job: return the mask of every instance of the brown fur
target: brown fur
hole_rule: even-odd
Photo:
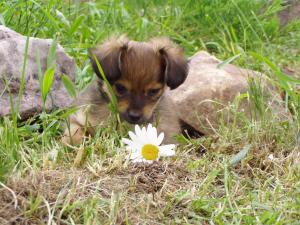
[[[157,121],[159,130],[165,132],[166,137],[165,143],[174,142],[171,136],[180,133],[180,127],[175,107],[171,100],[166,93],[166,88],[174,89],[184,82],[187,75],[187,61],[184,56],[182,49],[173,44],[168,38],[160,38],[153,39],[148,42],[141,42],[129,41],[126,37],[122,36],[121,38],[108,40],[97,48],[90,51],[91,57],[91,62],[94,70],[98,77],[97,81],[92,84],[82,95],[78,97],[74,104],[82,108],[70,118],[70,122],[71,130],[66,130],[63,140],[66,143],[77,144],[81,142],[85,133],[94,135],[94,127],[106,121],[110,114],[105,96],[109,96],[106,90],[106,86],[102,81],[102,76],[97,65],[97,60],[101,66],[106,77],[113,89],[117,98],[119,112],[122,119],[133,124],[139,124]]]

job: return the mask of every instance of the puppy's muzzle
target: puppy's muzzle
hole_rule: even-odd
[[[142,112],[138,110],[133,110],[131,109],[127,111],[126,115],[126,119],[129,123],[136,124],[141,123],[143,118],[143,114]]]

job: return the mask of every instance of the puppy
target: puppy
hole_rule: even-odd
[[[188,66],[187,59],[184,57],[183,50],[166,38],[157,38],[153,39],[148,42],[139,42],[128,40],[124,35],[123,37],[110,39],[95,49],[90,50],[90,57],[92,66],[98,78],[75,100],[74,105],[81,107],[78,111],[70,117],[70,126],[65,131],[62,141],[66,144],[71,144],[76,145],[82,142],[85,135],[94,135],[96,127],[106,122],[111,114],[108,105],[111,98],[108,88],[103,81],[97,62],[101,65],[107,80],[112,88],[117,100],[119,114],[121,119],[131,124],[139,124],[156,123],[159,131],[165,133],[165,139],[164,143],[175,143],[173,136],[181,132],[179,121],[177,116],[176,107],[168,96],[167,89],[175,89],[185,81],[188,71]]]

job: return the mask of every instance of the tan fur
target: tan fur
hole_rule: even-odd
[[[69,120],[70,124],[70,129],[66,126],[64,134],[61,141],[65,144],[76,145],[82,143],[84,136],[91,135],[93,136],[95,133],[95,129],[100,125],[105,125],[110,115],[110,111],[109,110],[106,102],[104,98],[100,94],[97,82],[93,82],[74,102],[73,105],[79,107],[78,111],[70,116]]]
[[[110,114],[105,97],[101,93],[100,89],[109,96],[107,90],[101,81],[102,77],[97,67],[95,57],[100,64],[117,97],[120,116],[127,120],[129,110],[134,110],[142,114],[143,123],[153,122],[157,124],[158,130],[165,133],[165,143],[174,143],[173,136],[181,132],[176,107],[166,93],[167,86],[173,89],[180,85],[185,79],[187,74],[187,63],[182,50],[166,38],[153,39],[148,42],[137,42],[128,40],[124,35],[118,39],[110,39],[95,49],[91,50],[91,59],[93,67],[98,77],[90,86],[90,87],[79,96],[73,104],[81,109],[70,117],[70,129],[66,129],[62,142],[69,144],[77,144],[81,143],[85,135],[94,135],[96,127],[106,122]],[[125,92],[119,93],[117,85],[121,85]],[[156,88],[158,91],[151,95],[148,92]]]

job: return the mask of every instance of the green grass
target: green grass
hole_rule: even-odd
[[[20,123],[16,123],[16,117],[0,119],[0,223],[7,222],[8,218],[20,223],[39,224],[55,222],[59,224],[242,224],[300,224],[300,203],[299,106],[300,100],[296,89],[297,79],[291,79],[281,72],[283,68],[300,66],[300,51],[299,47],[300,21],[292,21],[282,28],[276,14],[282,9],[281,1],[215,0],[119,1],[14,0],[0,2],[0,22],[22,34],[44,38],[55,38],[77,62],[76,86],[80,91],[93,77],[86,50],[110,35],[126,33],[133,39],[143,40],[160,35],[168,36],[183,47],[189,57],[199,50],[208,50],[222,60],[232,59],[234,64],[264,72],[278,88],[288,94],[289,99],[286,103],[293,112],[293,119],[289,121],[278,120],[275,115],[266,114],[266,101],[258,84],[251,85],[250,98],[253,104],[253,110],[261,116],[261,120],[250,119],[237,110],[237,102],[230,107],[235,119],[233,123],[221,126],[214,135],[194,140],[180,138],[182,142],[175,157],[147,167],[133,167],[124,161],[124,154],[119,140],[126,133],[122,130],[116,131],[114,124],[99,129],[95,137],[79,147],[72,149],[64,148],[59,142],[60,126],[67,114],[58,111]],[[53,154],[57,154],[57,159],[53,161]],[[16,199],[17,209],[13,209]]]

